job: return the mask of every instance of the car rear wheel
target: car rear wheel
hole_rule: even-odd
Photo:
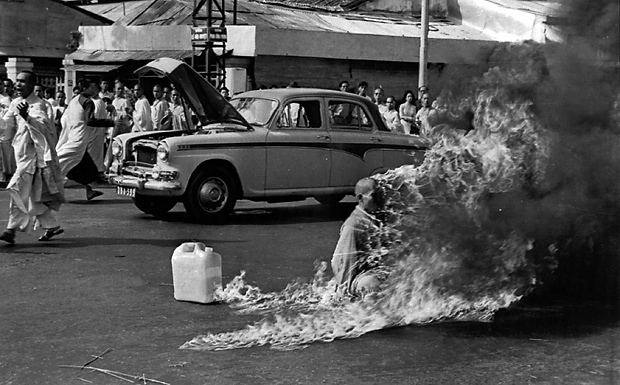
[[[230,172],[221,167],[209,167],[198,172],[189,184],[185,194],[184,205],[186,211],[193,219],[206,222],[219,221],[225,218],[233,211],[238,195],[236,183],[234,178]]]
[[[168,197],[138,195],[137,195],[133,199],[135,206],[144,213],[149,214],[156,216],[164,214],[168,212],[176,205],[177,201],[176,199]]]
[[[333,205],[339,203],[345,196],[345,194],[340,194],[338,195],[317,196],[313,198],[323,205]]]

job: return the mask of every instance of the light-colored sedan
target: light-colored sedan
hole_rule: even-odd
[[[229,103],[203,78],[184,62],[162,57],[137,70],[138,75],[149,72],[168,78],[181,95],[186,105],[187,130],[132,133],[118,136],[112,143],[113,161],[109,170],[110,182],[117,185],[117,193],[132,197],[136,206],[145,213],[156,215],[169,211],[180,200],[191,217],[205,221],[221,219],[230,214],[239,199],[273,202],[302,200],[311,197],[324,204],[333,204],[354,191],[354,185],[359,179],[406,164],[421,164],[426,144],[421,138],[389,132],[383,122],[375,105],[365,98],[353,94],[322,89],[294,88],[251,91],[235,96]]]

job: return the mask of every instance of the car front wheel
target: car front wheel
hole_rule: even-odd
[[[225,218],[233,211],[237,198],[237,188],[234,177],[226,169],[219,167],[209,167],[211,168],[201,170],[192,180],[188,186],[183,203],[186,211],[193,219],[206,222],[219,221]]]
[[[168,197],[137,195],[133,198],[133,202],[138,209],[147,214],[150,214],[156,216],[164,214],[170,211],[176,204],[178,200]]]

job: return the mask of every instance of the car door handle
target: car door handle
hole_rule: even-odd
[[[321,139],[329,139],[329,135],[326,135],[320,134],[316,136],[318,137],[316,138]]]
[[[380,142],[383,140],[379,137],[370,137],[370,140],[374,142]]]

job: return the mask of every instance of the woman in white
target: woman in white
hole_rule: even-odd
[[[415,97],[413,91],[407,90],[404,94],[404,102],[400,105],[399,110],[400,119],[402,125],[404,129],[406,135],[419,133],[415,124],[416,109],[415,102]]]

